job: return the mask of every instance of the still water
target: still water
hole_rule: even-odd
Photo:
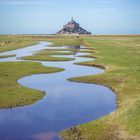
[[[93,59],[89,58],[77,57],[80,55],[82,55],[85,53],[75,53],[75,56],[69,55],[64,57],[74,57],[75,59],[71,61],[63,62],[65,61],[57,62],[37,61],[46,66],[51,66],[64,68],[66,71],[50,74],[36,74],[19,79],[18,83],[26,87],[44,91],[48,94],[44,98],[44,99],[32,105],[28,106],[11,109],[6,109],[0,110],[0,140],[61,140],[58,134],[61,131],[67,128],[84,123],[97,119],[112,112],[116,109],[115,101],[116,97],[112,90],[104,86],[93,84],[70,82],[67,79],[71,77],[88,75],[99,74],[104,72],[104,70],[97,68],[85,66],[75,65],[76,62],[89,61]],[[0,59],[1,62],[10,61],[20,61],[18,58],[31,55],[37,51],[45,49],[52,49],[55,47],[49,47],[49,42],[42,42],[36,45],[12,51],[1,53],[0,55],[5,55],[16,54],[16,57]],[[60,48],[67,48],[67,46],[64,46]]]

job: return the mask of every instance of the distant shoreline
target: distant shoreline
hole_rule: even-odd
[[[88,35],[82,34],[84,35],[80,34],[79,35],[73,34],[61,34],[63,35],[57,34],[0,34],[0,36],[95,36],[99,37],[97,36],[102,37],[108,37],[115,36],[119,36],[124,37],[122,36],[126,37],[124,36],[130,36],[128,37],[133,36],[140,36],[140,34],[94,34]]]

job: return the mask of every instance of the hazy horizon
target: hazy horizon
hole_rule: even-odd
[[[41,1],[35,0],[0,0],[0,16],[1,20],[0,25],[0,34],[54,34],[62,28],[64,24],[70,21],[72,16],[74,17],[74,20],[80,24],[80,26],[91,32],[94,34],[140,34],[140,1],[136,0],[79,0],[39,0]]]

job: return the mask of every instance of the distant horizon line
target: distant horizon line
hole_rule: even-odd
[[[55,34],[51,33],[49,34],[45,33],[47,34],[43,33],[0,33],[0,35],[59,35],[61,34],[53,33]],[[140,33],[134,33],[136,34],[131,33],[121,34],[123,33],[118,34],[114,33],[110,34],[97,34],[94,33],[90,35],[140,35]],[[86,35],[84,34],[62,34],[67,36],[70,35]]]

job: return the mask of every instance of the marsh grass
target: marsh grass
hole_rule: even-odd
[[[31,56],[23,57],[20,59],[26,60],[30,60],[43,61],[69,61],[73,60],[73,58],[61,57],[48,56],[38,55],[35,55]]]
[[[117,101],[118,109],[114,112],[96,121],[93,121],[76,127],[77,131],[81,133],[81,139],[96,140],[106,140],[127,139],[125,140],[132,139],[136,140],[140,139],[140,113],[139,109],[140,105],[140,61],[140,36],[99,36],[97,37],[83,37],[83,44],[95,49],[95,53],[93,53],[93,56],[98,58],[94,61],[86,62],[82,62],[78,64],[84,65],[100,67],[105,69],[107,71],[103,74],[97,75],[93,75],[81,77],[70,78],[69,80],[77,82],[83,82],[101,84],[109,87],[115,91],[117,95]],[[61,135],[64,139],[75,140],[77,139],[77,133],[73,133],[72,129],[69,129],[61,133]]]
[[[25,47],[31,45],[36,44],[39,42],[36,40],[32,39],[32,37],[17,36],[11,35],[4,36],[0,35],[0,52],[8,51],[17,49]]]
[[[54,56],[56,55],[73,55],[73,52],[67,51],[69,52],[65,51],[66,52],[62,51],[58,51],[54,50],[56,51],[50,50],[52,51],[46,50],[39,52],[31,56],[24,57],[20,58],[26,60],[31,60],[46,61],[68,61],[73,60],[73,58],[63,57],[59,56],[59,57]]]
[[[25,105],[32,104],[38,101],[44,97],[45,93],[43,92],[27,88],[22,86],[17,83],[17,80],[21,78],[22,77],[33,74],[42,73],[49,73],[62,71],[64,69],[59,68],[49,67],[45,67],[40,64],[41,63],[29,62],[3,62],[1,63],[0,64],[0,108],[11,108],[19,106],[23,106]]]
[[[0,55],[0,58],[4,58],[13,57],[17,56],[14,54],[12,55]]]
[[[44,37],[44,39],[53,43],[51,46],[57,46],[70,45],[70,46],[73,45],[81,45],[81,38],[76,36],[70,36],[56,35],[57,36],[52,36]]]

